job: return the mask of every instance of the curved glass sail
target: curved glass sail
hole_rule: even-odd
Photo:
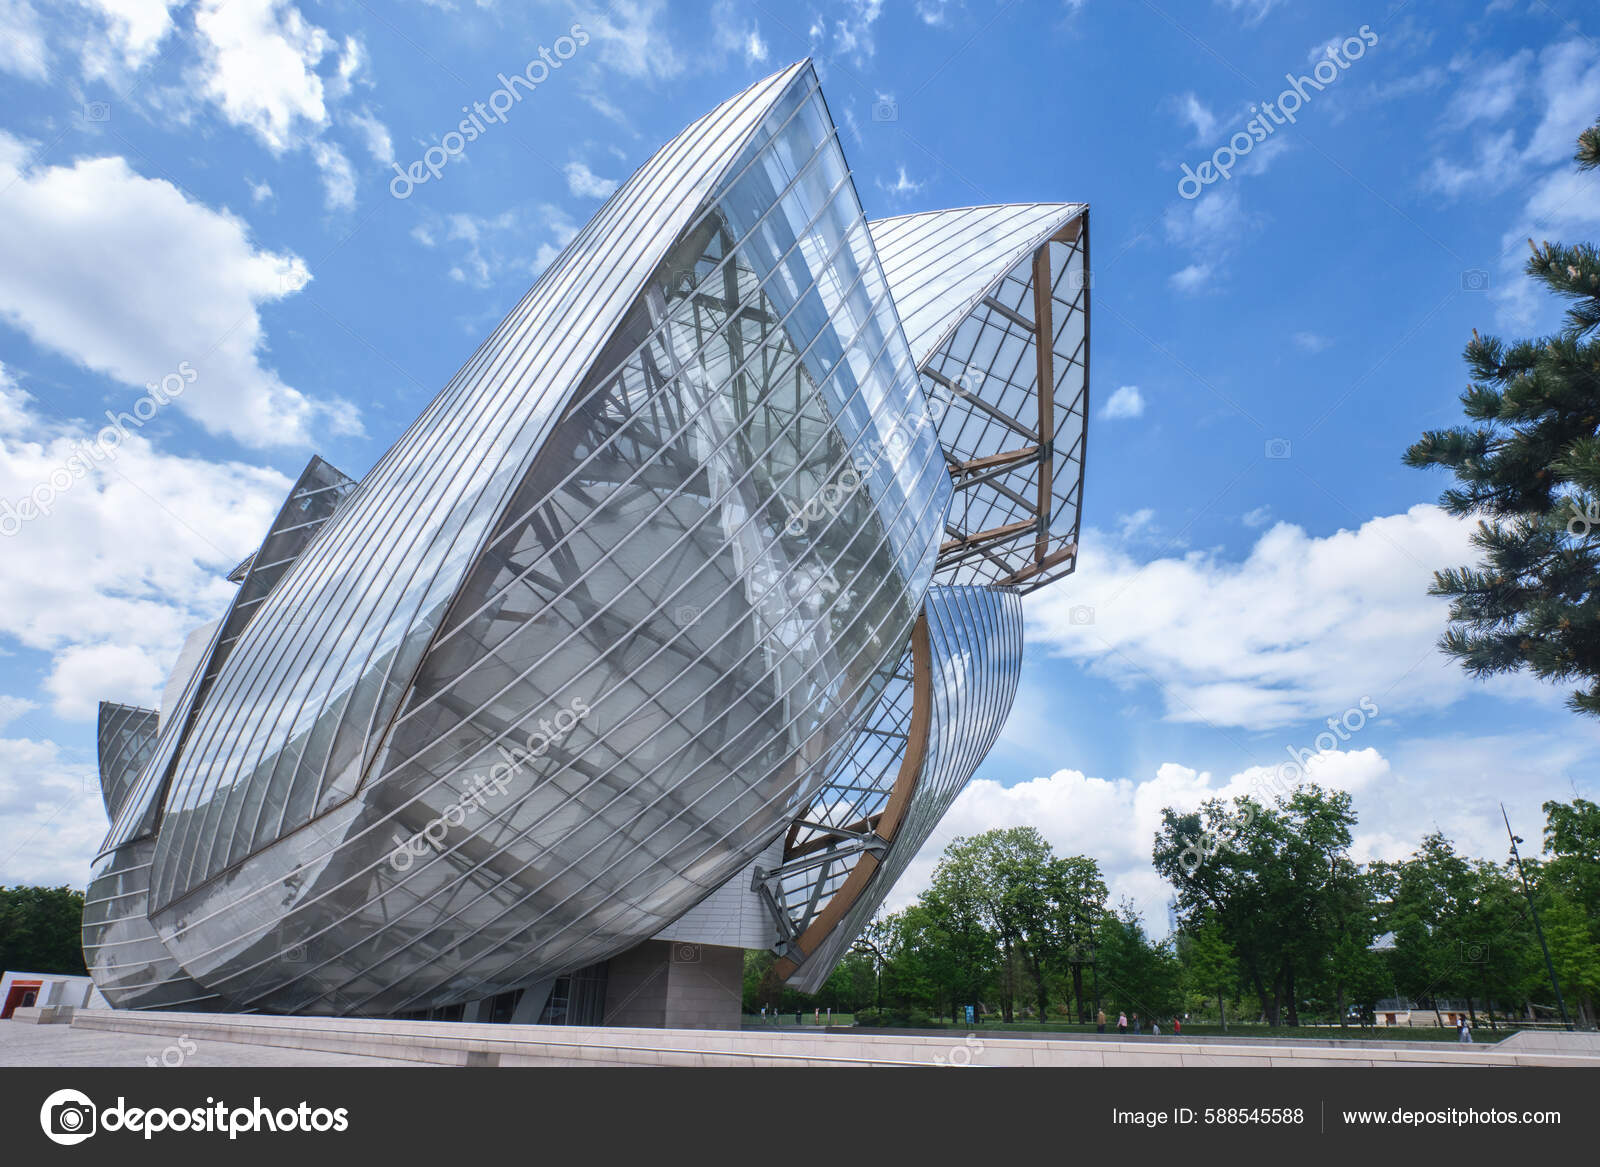
[[[937,572],[943,582],[990,583],[1030,591],[1075,570],[1088,414],[1088,326],[1089,300],[1087,206],[1069,203],[1004,205],[929,212],[877,221],[871,227],[938,426],[955,492]]]
[[[487,999],[596,967],[670,928],[710,895],[782,855],[757,881],[777,929],[781,975],[814,989],[864,925],[996,740],[1016,690],[1022,646],[1021,594],[1074,568],[1087,396],[1087,219],[1078,203],[969,209],[867,225],[813,69],[804,61],[759,82],[685,129],[621,186],[359,485],[314,459],[260,547],[230,574],[241,589],[216,628],[192,635],[160,716],[106,707],[101,763],[112,829],[96,865],[85,914],[85,951],[93,976],[116,1006],[392,1016]]]
[[[867,722],[860,728],[846,757],[790,830],[781,866],[763,874],[764,892],[779,924],[781,959],[776,972],[804,991],[815,992],[868,921],[991,748],[1009,714],[1021,671],[1023,629],[1020,596],[1014,589],[935,585],[926,596],[925,620]]]
[[[754,858],[823,779],[832,753],[873,700],[928,587],[951,491],[921,390],[814,74],[805,66],[758,86],[666,148],[606,205],[607,232],[582,236],[541,281],[599,288],[627,275],[607,258],[624,245],[659,254],[575,385],[520,428],[510,448],[478,447],[471,470],[489,484],[526,462],[498,493],[475,496],[484,524],[431,529],[427,521],[381,532],[399,544],[430,535],[417,570],[453,571],[454,588],[426,619],[376,606],[330,640],[333,651],[373,631],[379,664],[318,696],[319,715],[252,765],[241,764],[220,720],[231,715],[245,733],[280,732],[228,711],[257,685],[246,673],[268,637],[298,636],[269,623],[384,496],[383,469],[438,439],[431,426],[506,424],[537,395],[514,373],[573,343],[571,314],[548,313],[536,329],[500,330],[474,362],[485,371],[445,415],[431,410],[365,482],[239,642],[178,763],[157,851],[155,924],[189,973],[234,1002],[273,1009],[378,1013],[489,995],[604,958],[657,932]],[[435,517],[468,505],[435,479],[424,504]],[[641,241],[634,218],[656,226],[662,245]],[[361,740],[375,746],[363,777]]]

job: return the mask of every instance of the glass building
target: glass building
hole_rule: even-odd
[[[1087,409],[1088,313],[1087,206],[1073,203],[981,207],[866,222],[813,68],[803,61],[752,86],[682,131],[617,191],[361,482],[313,458],[254,554],[229,575],[240,587],[224,618],[189,637],[159,711],[102,706],[100,770],[111,824],[87,894],[83,944],[92,976],[116,1007],[645,1024],[737,1024],[741,951],[771,946],[790,984],[820,986],[992,746],[1013,701],[1022,660],[1022,596],[1075,568]]]

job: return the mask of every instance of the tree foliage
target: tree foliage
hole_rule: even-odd
[[[1437,571],[1430,593],[1450,598],[1450,625],[1439,645],[1476,677],[1525,669],[1546,680],[1578,684],[1568,703],[1577,712],[1600,715],[1600,598],[1594,585],[1600,572],[1600,273],[1600,252],[1590,243],[1568,245],[1531,242],[1526,274],[1569,303],[1563,329],[1551,336],[1509,342],[1475,333],[1463,352],[1472,380],[1460,399],[1469,424],[1426,432],[1403,455],[1407,466],[1449,469],[1456,483],[1441,494],[1441,505],[1452,514],[1480,518],[1472,542],[1485,556],[1479,565]],[[1581,134],[1576,157],[1581,169],[1600,167],[1600,125]]]
[[[18,886],[0,889],[0,969],[71,975],[86,975],[81,936],[84,894],[67,887],[53,888]]]

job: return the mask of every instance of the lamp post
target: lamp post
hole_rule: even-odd
[[[1511,850],[1529,906],[1537,937],[1539,941],[1564,1027],[1569,1031],[1573,1028],[1565,1007],[1559,983],[1542,929],[1536,907],[1517,846],[1524,839],[1515,835],[1510,826],[1507,813],[1502,802],[1501,808],[1511,845]]]

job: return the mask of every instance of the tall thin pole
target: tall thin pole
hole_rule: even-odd
[[[1521,840],[1511,829],[1507,813],[1501,801],[1502,814],[1511,844],[1511,850],[1529,906],[1537,937],[1539,941],[1564,1027],[1569,1030],[1573,1028],[1567,1013],[1556,972],[1542,929],[1536,907],[1517,846]]]

